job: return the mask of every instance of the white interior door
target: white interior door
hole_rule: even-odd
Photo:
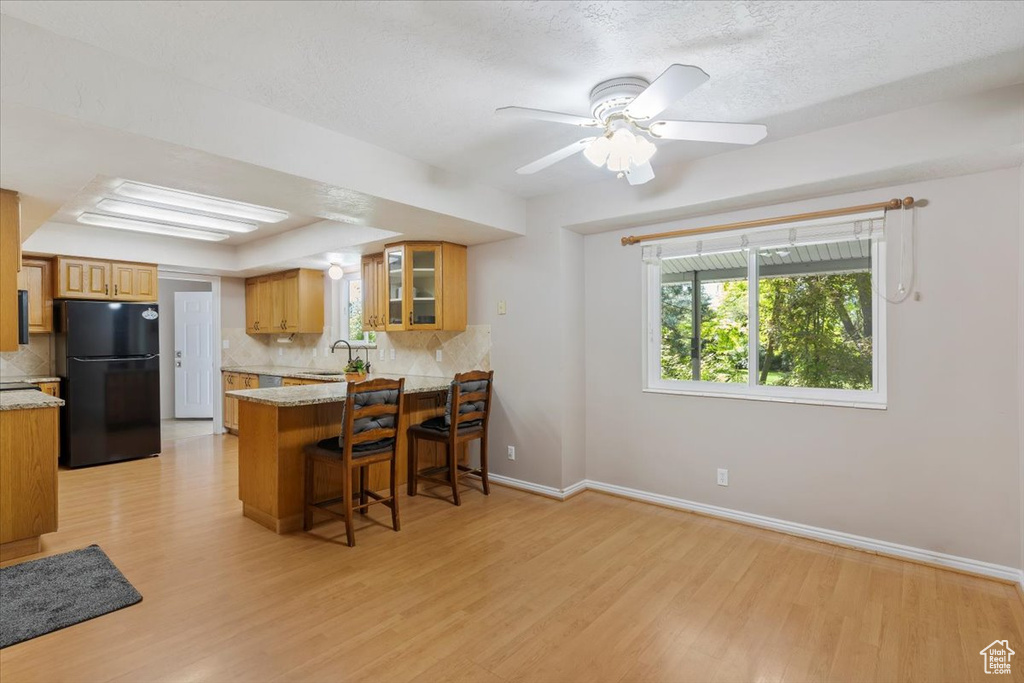
[[[174,313],[175,339],[175,418],[213,418],[212,380],[213,374],[213,350],[212,345],[213,333],[213,292],[175,292]]]

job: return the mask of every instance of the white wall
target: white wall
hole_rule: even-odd
[[[622,231],[585,237],[586,355],[586,460],[589,479],[1009,566],[1020,566],[1022,536],[1019,441],[1021,410],[1016,360],[1020,346],[1020,177],[1018,168],[887,188],[687,221],[693,227],[764,215],[783,215],[818,208],[853,205],[909,194],[929,201],[919,210],[919,301],[888,307],[888,411],[648,394],[641,391],[641,265],[639,247],[621,247]],[[716,486],[715,469],[729,467],[730,487]],[[892,283],[898,266],[893,244],[888,263]]]
[[[211,291],[211,283],[203,282],[160,278],[158,303],[160,314],[159,336],[160,362],[160,381],[161,391],[160,406],[162,419],[174,419],[175,405],[175,371],[174,360],[175,345],[174,322],[174,293],[182,292]]]

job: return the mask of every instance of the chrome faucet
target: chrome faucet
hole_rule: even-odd
[[[351,363],[353,359],[352,353],[353,351],[351,345],[348,341],[343,339],[339,339],[332,344],[331,349],[332,355],[335,351],[336,347],[340,344],[345,344],[348,348],[348,362]]]

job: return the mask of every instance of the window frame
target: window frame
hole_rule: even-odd
[[[759,276],[758,249],[754,247],[747,248],[748,311],[748,380],[746,384],[666,379],[661,378],[661,264],[642,261],[643,279],[643,316],[642,334],[643,392],[651,393],[752,400],[885,410],[887,406],[887,372],[885,284],[886,263],[884,239],[871,238],[871,277],[873,286],[872,375],[872,390],[793,387],[756,384],[759,373],[760,348],[758,306],[760,280]]]

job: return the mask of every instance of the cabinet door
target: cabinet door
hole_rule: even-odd
[[[223,405],[223,415],[224,427],[230,429],[237,429],[237,399],[225,395]],[[238,375],[235,373],[226,373],[223,373],[223,380],[224,392],[232,391],[238,389]]]
[[[260,328],[259,321],[259,302],[258,281],[254,279],[246,280],[245,287],[245,306],[246,332],[249,334],[257,334]]]
[[[388,294],[387,271],[383,254],[377,254],[375,261],[375,272],[374,276],[375,284],[375,304],[378,314],[376,331],[384,331],[386,328],[386,314],[388,306]]]
[[[18,276],[18,289],[29,291],[29,333],[48,333],[53,331],[53,279],[51,273],[51,264],[49,260],[35,259],[30,258],[23,261],[22,269]]]
[[[372,256],[362,258],[361,265],[362,309],[362,326],[363,330],[370,330],[375,329],[376,313],[375,298],[375,262]]]
[[[156,302],[158,299],[158,273],[156,265],[144,264],[136,264],[134,268],[133,285],[136,301],[151,302]]]
[[[79,259],[57,258],[56,263],[55,290],[55,298],[100,299],[109,299],[110,295],[111,263],[107,262]]]
[[[279,320],[275,323],[273,295],[273,277],[260,277],[257,282],[257,309],[258,333],[272,333],[279,330]]]
[[[300,330],[300,303],[299,272],[284,273],[276,281],[280,309],[281,327],[283,331],[294,332]]]
[[[384,256],[384,264],[386,271],[387,295],[386,304],[386,331],[400,331],[406,329],[406,321],[404,301],[405,285],[404,281],[405,271],[405,250],[401,247],[387,249]]]
[[[38,385],[41,391],[45,394],[55,397],[59,398],[60,394],[59,387],[60,387],[59,383],[55,382],[45,382]]]
[[[113,287],[112,298],[122,300],[132,301],[136,299],[135,290],[135,268],[134,264],[120,263],[112,263],[111,268],[112,281]]]
[[[441,329],[441,304],[442,298],[441,285],[441,245],[409,245],[406,249],[406,283],[405,301],[407,306],[407,329],[416,330],[432,330]]]
[[[19,350],[18,337],[18,313],[17,288],[18,271],[21,267],[20,206],[18,193],[5,189],[0,191],[0,351],[15,351]]]

